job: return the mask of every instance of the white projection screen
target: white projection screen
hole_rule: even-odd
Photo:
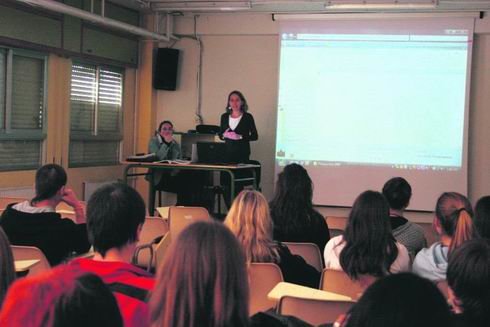
[[[456,191],[467,195],[467,164],[468,122],[471,56],[474,18],[407,18],[403,19],[322,21],[281,21],[280,48],[280,64],[275,161],[276,175],[289,163],[299,163],[307,169],[314,183],[314,200],[315,205],[351,206],[357,195],[368,189],[379,190],[390,177],[401,176],[406,178],[412,186],[413,195],[409,210],[433,211],[438,196],[445,191]]]

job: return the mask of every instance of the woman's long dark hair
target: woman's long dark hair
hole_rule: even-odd
[[[402,327],[443,327],[451,325],[451,317],[449,308],[442,294],[433,283],[428,280],[415,275],[411,273],[398,273],[381,279],[377,281],[367,289],[359,300],[350,310],[346,327],[379,327],[383,326]]]
[[[273,199],[270,203],[271,213],[275,228],[280,230],[286,233],[292,231],[300,229],[307,225],[311,222],[311,218],[314,213],[312,201],[313,188],[312,181],[305,169],[300,165],[292,163],[286,166],[283,171],[279,174],[276,186],[275,194]]]
[[[343,269],[351,278],[356,279],[362,275],[371,275],[376,277],[380,277],[388,274],[391,266],[398,256],[398,249],[389,224],[389,207],[387,202],[381,193],[373,191],[365,191],[358,196],[353,205],[343,237],[345,245],[340,254],[340,263]]]

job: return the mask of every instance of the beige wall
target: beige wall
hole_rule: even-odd
[[[273,168],[276,121],[276,110],[278,86],[278,62],[279,56],[278,23],[272,21],[271,15],[224,14],[202,15],[197,19],[197,32],[201,37],[203,48],[202,79],[202,113],[205,123],[218,124],[220,115],[223,111],[228,92],[234,89],[242,90],[250,105],[250,111],[255,117],[260,137],[252,146],[252,157],[263,162],[263,189],[266,196],[270,198],[273,191]],[[490,136],[490,112],[487,108],[490,104],[490,60],[490,19],[477,21],[475,43],[473,53],[472,88],[470,101],[469,166],[469,195],[472,201],[476,201],[481,195],[490,194],[490,149],[486,141]],[[183,50],[180,84],[177,91],[159,91],[157,103],[157,120],[167,119],[174,120],[177,130],[194,129],[197,92],[196,83],[196,76],[198,69],[198,48],[196,40],[184,39],[176,43],[175,48]],[[193,17],[183,17],[176,20],[176,33],[193,35]],[[346,215],[349,210],[334,208],[320,208],[324,214]],[[417,221],[431,221],[431,214],[412,213],[407,215]]]

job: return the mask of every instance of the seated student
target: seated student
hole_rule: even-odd
[[[36,196],[31,200],[9,205],[3,213],[0,222],[12,245],[37,246],[46,256],[52,266],[60,263],[74,252],[81,253],[87,252],[90,247],[87,237],[84,208],[78,200],[74,192],[66,186],[67,180],[66,172],[61,166],[54,164],[47,164],[36,170],[35,185]],[[60,202],[64,202],[73,208],[76,214],[75,223],[70,219],[62,219],[55,209]]]
[[[44,274],[33,277],[22,278],[15,282],[10,289],[5,300],[0,316],[0,326],[23,327],[56,327],[60,326],[81,327],[91,326],[96,327],[123,327],[122,320],[115,298],[100,278],[95,275],[69,269],[65,266],[60,266]]]
[[[166,327],[224,327],[228,326],[241,327],[248,326],[248,303],[249,295],[247,275],[244,253],[236,239],[230,231],[219,222],[196,222],[185,229],[172,244],[159,270],[156,287],[152,293],[150,302],[151,326]]]
[[[145,205],[140,195],[132,188],[124,184],[116,183],[103,186],[94,192],[87,205],[87,226],[89,238],[95,250],[95,256],[91,259],[81,258],[73,260],[70,265],[82,271],[91,272],[100,276],[113,292],[118,302],[124,322],[124,327],[141,326],[146,326],[148,318],[148,307],[146,301],[147,295],[154,285],[154,280],[150,274],[143,270],[130,264],[145,218]]]
[[[308,242],[316,244],[322,253],[326,244],[330,238],[328,226],[323,216],[313,208],[312,200],[313,192],[313,184],[307,172],[301,165],[295,164],[288,164],[278,176],[274,198],[270,203],[271,212],[271,216],[274,223],[274,239],[279,241],[300,242]]]
[[[490,196],[485,196],[480,198],[476,204],[475,209],[475,214],[474,221],[475,227],[482,238],[490,239]]]
[[[472,218],[473,213],[471,205],[468,199],[464,196],[455,192],[446,192],[441,195],[437,201],[433,225],[438,235],[440,235],[440,241],[435,243],[429,248],[422,249],[417,255],[413,263],[413,272],[432,281],[436,282],[440,280],[445,280],[448,260],[450,253],[466,241],[474,237],[474,230]]]
[[[12,251],[7,237],[0,226],[0,308],[9,287],[15,279],[15,269]]]
[[[395,239],[406,247],[412,259],[423,248],[427,246],[427,244],[422,227],[406,219],[403,215],[404,211],[408,207],[412,193],[411,185],[402,177],[396,177],[387,181],[383,187],[382,193],[387,200],[390,207],[390,223],[393,235]]]
[[[479,239],[466,242],[453,252],[449,259],[447,274],[449,300],[455,313],[456,326],[467,327],[481,327],[488,326],[490,321],[490,241],[485,239]]]
[[[296,255],[292,255],[288,248],[279,242],[273,241],[272,237],[273,225],[268,204],[266,200],[262,194],[256,191],[244,190],[237,197],[234,201],[225,219],[224,223],[232,232],[237,238],[245,252],[247,262],[270,262],[275,263],[280,267],[285,281],[312,287],[317,288],[319,284],[320,273],[314,268],[306,263],[302,257]]]
[[[389,209],[388,204],[381,193],[373,191],[365,191],[358,196],[354,203],[348,218],[347,226],[343,234],[332,238],[327,244],[324,252],[325,266],[330,269],[343,270],[353,279],[359,279],[364,276],[381,277],[391,273],[410,271],[410,259],[407,249],[401,244],[394,240],[389,223]]]
[[[197,205],[206,206],[208,205],[203,188],[209,175],[205,172],[195,171],[186,171],[154,169],[150,169],[149,173],[153,174],[154,189],[177,194],[177,201],[176,205],[188,205],[186,206]],[[148,147],[148,152],[153,153],[157,156],[158,160],[173,160],[182,158],[182,153],[181,148],[173,136],[173,125],[171,121],[166,120],[161,122],[154,136],[150,139]],[[151,182],[149,175],[145,178]]]
[[[379,327],[384,326],[395,327],[445,327],[450,326],[451,318],[450,311],[443,296],[435,285],[429,281],[419,277],[410,273],[401,273],[382,278],[374,283],[367,289],[359,300],[351,309],[340,325],[343,327]]]

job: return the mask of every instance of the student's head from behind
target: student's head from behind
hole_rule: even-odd
[[[412,195],[412,190],[410,185],[404,178],[400,177],[396,177],[390,179],[384,184],[382,192],[385,197],[386,198],[391,209],[398,210],[404,210],[409,205],[410,199]]]
[[[471,239],[475,233],[474,226],[472,218],[473,212],[471,204],[465,196],[456,192],[445,192],[438,198],[435,211],[434,227],[439,234],[450,238],[451,240],[449,248],[449,252],[453,251],[457,247],[467,240]]]
[[[243,190],[235,199],[226,217],[224,223],[238,239],[244,249],[246,257],[248,262],[273,262],[275,257],[274,252],[271,248],[273,228],[273,224],[270,215],[270,210],[266,199],[260,192],[249,190]]]
[[[292,205],[295,204],[308,207],[312,207],[313,185],[312,180],[303,166],[294,163],[285,166],[283,170],[278,176],[274,198],[272,202],[278,204],[277,202],[281,202],[283,206],[288,204]]]
[[[365,191],[359,195],[355,201],[351,210],[343,237],[345,242],[345,246],[340,254],[339,261],[344,271],[352,278],[357,278],[361,275],[370,275],[379,277],[388,273],[389,269],[399,253],[389,225],[389,207],[387,202],[381,193],[374,191]]]
[[[159,270],[157,277],[157,285],[151,296],[150,307],[151,326],[159,327],[163,326],[170,327],[184,326],[189,327],[201,326],[205,327],[248,326],[248,283],[245,258],[239,243],[230,231],[219,222],[196,222],[185,229],[172,244]]]
[[[485,196],[480,198],[477,203],[475,207],[475,226],[480,236],[487,239],[490,239],[490,196]]]
[[[120,249],[128,245],[134,245],[138,240],[139,233],[145,218],[145,205],[143,200],[137,191],[125,184],[121,183],[113,183],[101,187],[94,192],[90,198],[87,205],[87,227],[89,240],[94,247],[95,251],[99,253],[104,257],[107,251],[114,248]]]
[[[377,281],[368,288],[356,304],[351,308],[346,327],[378,327],[382,326],[405,327],[445,327],[450,326],[450,312],[445,299],[436,286],[430,281],[410,273],[400,273],[385,277]]]
[[[163,120],[159,125],[157,132],[163,137],[167,136],[171,136],[173,133],[173,124],[172,122],[168,120]]]
[[[449,258],[447,273],[447,279],[449,287],[449,297],[456,312],[462,313],[472,322],[472,326],[485,326],[490,320],[490,241],[485,239],[474,239],[466,242],[452,252]]]
[[[112,293],[98,276],[92,274],[84,273],[65,267],[58,267],[44,274],[33,277],[22,278],[15,282],[10,289],[5,300],[0,316],[0,326],[42,327],[60,327],[64,326],[77,327],[95,326],[106,327],[122,327],[123,325],[117,302]]]
[[[234,90],[228,95],[226,109],[228,112],[232,110],[241,110],[239,111],[244,112],[248,111],[248,105],[246,100],[244,96],[240,91]]]
[[[0,226],[0,308],[4,298],[9,287],[15,279],[15,272],[14,261],[12,251],[7,237],[2,228]]]
[[[63,197],[60,191],[67,183],[67,176],[65,170],[60,166],[56,164],[47,164],[38,169],[36,173],[35,180],[35,190],[36,194],[32,201],[37,202],[53,198],[56,196],[60,199]]]

